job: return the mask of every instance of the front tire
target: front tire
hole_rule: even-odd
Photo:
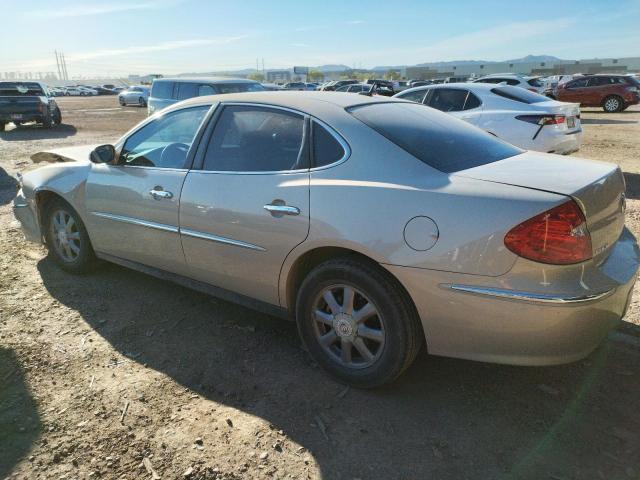
[[[610,113],[614,113],[622,111],[624,108],[624,101],[619,96],[611,95],[613,96],[606,97],[603,101],[602,107],[605,112]]]
[[[65,271],[76,274],[84,273],[91,270],[95,266],[96,258],[87,231],[81,219],[75,210],[67,203],[61,199],[57,199],[50,202],[46,207],[44,214],[45,239],[50,258]]]
[[[120,106],[125,106],[125,102],[126,103],[122,97],[121,98],[120,96],[119,101]]]
[[[5,130],[6,124],[4,122],[0,122],[0,132],[4,132]]]
[[[298,293],[296,308],[296,318],[301,338],[314,360],[333,376],[352,386],[362,388],[372,388],[393,382],[415,359],[423,344],[424,338],[417,312],[408,295],[391,275],[380,267],[356,259],[340,258],[322,263],[309,273],[303,282]]]
[[[138,102],[141,107],[146,107],[146,102],[144,98],[143,97],[139,97],[139,98]]]

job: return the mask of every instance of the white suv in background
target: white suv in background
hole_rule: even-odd
[[[523,76],[515,74],[491,74],[474,80],[472,83],[484,83],[499,84],[504,82],[508,85],[524,88],[535,93],[542,93],[545,89],[545,84],[541,81],[540,77],[534,76]]]

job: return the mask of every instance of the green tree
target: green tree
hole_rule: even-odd
[[[308,80],[313,81],[320,81],[324,80],[324,74],[319,70],[315,69],[311,69],[308,74],[307,76]]]
[[[401,76],[399,72],[395,70],[391,70],[387,71],[384,77],[385,79],[390,80],[397,80],[401,78]]]
[[[256,71],[257,72],[252,73],[247,76],[248,79],[254,80],[260,82],[264,81],[265,77],[264,78],[264,74],[261,73]]]

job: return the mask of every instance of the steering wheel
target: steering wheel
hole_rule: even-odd
[[[189,145],[182,143],[172,143],[165,146],[162,150],[159,163],[164,167],[171,168],[183,168],[184,166],[189,149]]]

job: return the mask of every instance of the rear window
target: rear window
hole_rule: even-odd
[[[520,154],[523,151],[487,133],[451,116],[419,104],[386,102],[353,107],[348,110],[353,116],[403,149],[428,165],[445,173],[451,173],[490,163]]]
[[[0,85],[0,96],[44,96],[45,94],[40,84],[32,82],[2,82]]]
[[[152,86],[152,96],[156,98],[165,99],[171,99],[173,96],[174,82],[161,81],[161,82],[155,81]]]
[[[531,104],[549,101],[549,98],[544,96],[519,87],[502,86],[491,89],[491,92],[499,96],[522,103]]]
[[[532,78],[527,81],[528,84],[533,87],[542,87],[544,86],[540,79],[538,78]]]
[[[215,88],[222,94],[235,93],[247,92],[264,91],[264,87],[258,83],[231,83],[229,84],[215,84]]]

